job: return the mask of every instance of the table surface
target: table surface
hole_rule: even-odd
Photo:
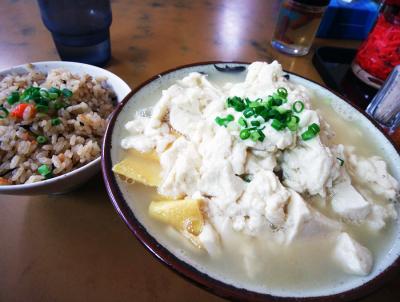
[[[97,175],[88,183],[72,193],[56,196],[0,196],[0,301],[215,301],[223,300],[195,286],[175,274],[157,261],[134,237],[115,212],[107,196],[101,176]],[[175,66],[199,61],[218,60],[232,61],[279,60],[284,68],[321,83],[321,79],[311,62],[313,50],[308,56],[297,58],[285,56],[271,49],[269,42],[276,19],[279,1],[251,0],[226,0],[204,1],[166,0],[140,1],[116,0],[112,2],[113,22],[111,29],[112,59],[107,69],[117,74],[133,87],[155,74]],[[41,22],[36,1],[28,0],[0,0],[0,68],[35,61],[59,60],[50,35]],[[400,276],[363,301],[400,301]],[[357,41],[345,41],[316,39],[314,47],[323,45],[353,47],[360,45]]]

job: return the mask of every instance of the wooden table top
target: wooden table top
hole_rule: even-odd
[[[0,196],[0,301],[194,301],[223,301],[218,298],[184,280],[155,260],[131,234],[116,213],[108,199],[101,176],[97,175],[88,183],[72,193],[56,196]],[[111,29],[112,59],[107,68],[121,77],[133,87],[153,75],[175,66],[199,61],[218,60],[232,61],[279,60],[288,71],[292,71],[321,83],[321,79],[311,62],[313,51],[305,57],[296,58],[283,55],[272,50],[269,43],[277,16],[278,1],[252,0],[200,0],[196,1],[174,0],[131,1],[125,0],[112,0],[113,22]],[[0,0],[0,68],[35,61],[59,60],[50,35],[41,22],[36,1]],[[363,301],[400,301],[399,277]],[[357,47],[359,42],[316,39],[313,47],[323,45]]]

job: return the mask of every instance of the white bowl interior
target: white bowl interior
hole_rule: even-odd
[[[196,71],[206,73],[211,81],[218,82],[216,78],[218,73],[213,65],[199,65],[180,69],[159,77],[138,90],[124,107],[118,116],[112,134],[111,154],[112,164],[117,163],[121,158],[120,138],[127,134],[124,128],[125,123],[133,118],[132,112],[155,104],[161,96],[161,90],[167,88],[177,80],[182,78],[190,72]],[[196,253],[187,253],[186,250],[191,250],[191,246],[180,238],[165,239],[168,235],[163,226],[152,221],[146,214],[150,196],[155,192],[140,185],[125,186],[117,177],[119,187],[135,216],[146,229],[148,233],[152,236],[163,246],[170,251],[177,257],[202,272],[207,274],[211,277],[229,284],[234,282],[215,272],[206,272],[198,262]],[[308,88],[314,90],[318,99],[328,102],[339,112],[347,116],[366,139],[378,146],[376,152],[385,159],[388,164],[391,174],[400,181],[400,161],[399,154],[385,136],[362,114],[356,109],[328,90],[315,83],[295,75],[290,75],[291,80]],[[346,281],[333,284],[327,288],[322,288],[306,291],[301,290],[288,292],[283,289],[268,290],[246,286],[248,290],[280,296],[305,297],[330,295],[340,293],[360,286],[373,279],[393,263],[400,254],[400,234],[398,222],[396,223],[391,239],[392,245],[386,250],[381,251],[376,260],[373,271],[367,277],[353,277]],[[234,74],[226,74],[224,81],[237,82],[243,80],[246,72]]]
[[[54,178],[34,183],[28,184],[12,185],[0,186],[0,194],[40,194],[61,193],[69,191],[78,185],[86,181],[100,170],[100,157],[77,169]],[[121,102],[126,95],[131,91],[131,88],[120,78],[114,74],[104,69],[90,65],[81,63],[62,61],[45,61],[43,62],[37,62],[28,64],[35,70],[46,73],[55,68],[64,68],[75,74],[82,74],[86,73],[94,77],[101,76],[107,77],[107,81],[111,88],[115,91],[117,102]],[[26,73],[31,68],[26,64],[21,65],[6,69],[0,70],[0,77],[13,73],[18,74]]]

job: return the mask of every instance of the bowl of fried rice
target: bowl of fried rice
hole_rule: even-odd
[[[101,68],[81,63],[55,61],[53,62],[39,62],[22,65],[0,71],[0,194],[26,195],[64,193],[70,191],[83,184],[100,170],[100,155],[103,136],[109,117],[117,103],[121,101],[131,90],[123,80],[114,74]]]

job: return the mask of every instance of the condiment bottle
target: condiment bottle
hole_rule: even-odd
[[[379,88],[388,76],[395,66],[400,64],[400,0],[386,0],[384,2],[374,28],[359,49],[352,65],[352,69],[355,75],[361,80],[371,86]]]
[[[274,34],[271,43],[273,47],[282,52],[288,54],[298,56],[306,55],[309,51],[317,31],[323,15],[329,3],[329,0],[284,0],[282,2]]]

